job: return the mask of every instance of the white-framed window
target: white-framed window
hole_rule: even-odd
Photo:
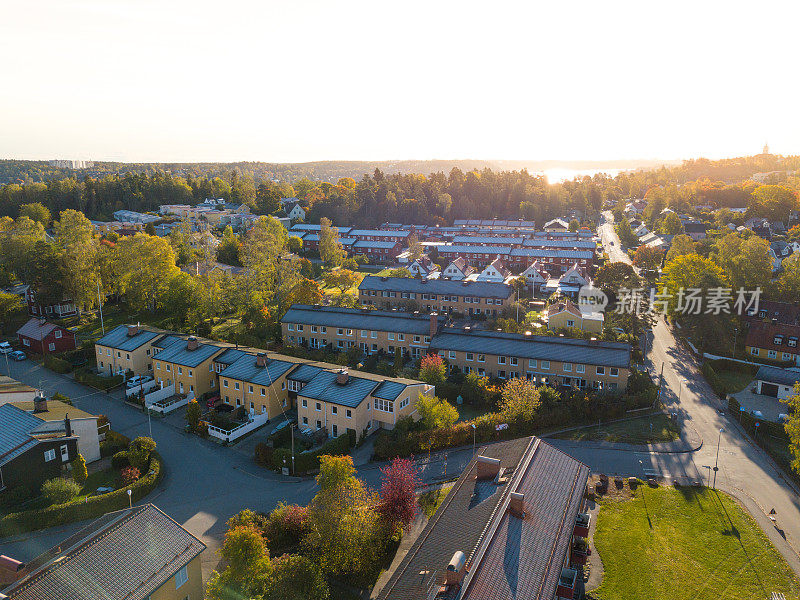
[[[234,382],[234,388],[235,390],[239,390],[240,389],[240,385],[239,382]]]
[[[455,359],[456,357],[456,352],[454,351],[449,351],[449,358],[451,359]]]
[[[320,329],[321,333],[327,333],[327,327],[325,326],[321,326]]]
[[[320,402],[316,402],[315,405],[315,409],[316,411],[320,411],[322,410]]]
[[[519,365],[518,364],[518,358],[516,357],[510,357],[509,360],[509,364],[513,366]]]
[[[466,355],[466,360],[469,361],[473,361],[474,359],[474,354],[470,352],[467,352]]]
[[[366,330],[361,330],[361,337],[364,338],[368,337],[368,331]]]
[[[249,385],[248,388],[248,392],[252,394],[254,390],[253,386],[251,385]]]
[[[548,361],[542,360],[541,362],[540,360],[540,365],[541,369],[545,370],[549,370],[550,368],[550,361]]]
[[[751,349],[751,354],[755,356],[758,356],[759,354],[759,349],[754,347],[752,348]]]
[[[344,333],[344,329],[342,328],[337,328],[337,335],[343,335]]]
[[[770,359],[776,358],[777,354],[778,353],[774,350],[769,350],[768,353],[768,358],[772,358]],[[52,344],[51,345],[52,347]]]
[[[168,362],[165,366],[167,372],[171,372],[171,366]]]
[[[296,327],[296,331],[301,332],[303,331],[303,325],[301,324],[297,324]]]
[[[506,357],[504,356],[498,356],[498,364],[506,364]]]
[[[49,343],[48,347],[50,351],[55,351],[56,347],[55,348],[55,343]]]
[[[44,452],[44,461],[47,462],[54,460],[56,456],[55,450],[53,449],[49,449]]]
[[[529,368],[537,368],[537,360],[535,359],[529,359],[528,364]]]
[[[338,407],[334,405],[331,408],[331,413],[335,415],[336,414],[338,414]]]
[[[262,397],[266,395],[266,389],[262,387],[261,389],[260,387],[260,394]],[[282,389],[285,389],[285,381],[282,386]]]
[[[390,340],[394,340],[395,338],[395,336],[393,332],[389,332],[388,335],[388,339]]]
[[[402,333],[398,333],[398,341],[405,341],[405,335]]]
[[[393,401],[388,401],[381,399],[375,398],[375,409],[380,410],[386,412],[393,412]]]
[[[229,387],[229,383],[227,379],[223,379],[223,386],[224,388],[228,388]]]
[[[377,333],[376,331],[372,331],[370,332],[370,336],[372,339],[376,339],[377,337]]]
[[[478,354],[477,361],[480,362],[485,362],[485,355],[483,354]]]
[[[302,406],[305,408],[307,408],[308,404],[306,399],[303,399],[302,402]]]
[[[601,366],[597,366],[596,369],[596,374],[599,375],[604,375],[605,373],[605,367]]]
[[[62,462],[68,462],[69,460],[69,456],[68,445],[64,444],[60,446],[60,452],[62,460]]]
[[[352,419],[352,413],[350,409],[347,409],[346,412],[346,418],[350,419],[351,417]]]
[[[318,333],[319,331],[318,326],[314,325],[312,325],[311,328],[311,332],[314,333]]]
[[[585,365],[581,364],[578,364],[574,366],[577,373],[585,373]]]
[[[287,329],[290,331],[294,331],[294,324],[290,323],[287,325]]]
[[[178,589],[188,582],[188,565],[183,567],[176,573],[175,578],[176,589]]]
[[[619,369],[613,367],[609,369],[609,375],[613,377],[617,377],[619,373]]]
[[[563,371],[566,372],[572,372],[573,368],[573,367],[572,363],[563,363]]]
[[[108,356],[112,356],[112,351],[111,349],[107,349],[107,354]]]
[[[308,423],[308,418],[304,416],[302,419],[303,424],[307,425]]]
[[[62,336],[62,331],[60,330],[55,330],[54,335],[56,339],[60,339]]]

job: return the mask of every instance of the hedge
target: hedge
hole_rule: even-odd
[[[725,358],[721,358],[706,361],[716,371],[722,370],[731,371],[743,371],[755,376],[759,366],[740,362]]]
[[[123,509],[129,506],[127,487],[105,494],[89,498],[85,501],[78,501],[60,505],[8,514],[0,519],[0,537],[4,537],[98,517],[108,512]],[[135,502],[147,496],[157,485],[163,475],[163,461],[155,450],[151,456],[148,472],[129,488],[133,490],[132,499]]]
[[[314,451],[297,453],[295,455],[295,474],[305,474],[315,471],[319,469],[319,458],[324,455],[342,455],[347,454],[352,447],[356,445],[356,435],[354,431],[349,430],[346,434],[340,436],[332,439],[327,442],[320,448]],[[276,448],[272,455],[272,467],[278,471],[285,465],[291,469],[291,449],[287,448]]]
[[[701,371],[711,387],[721,398],[725,398],[727,394],[727,389],[725,385],[719,377],[709,361],[702,363]]]
[[[108,390],[121,384],[123,380],[123,376],[117,375],[110,377],[106,377],[94,374],[85,369],[80,369],[75,371],[75,380],[83,384],[102,390]]]
[[[72,370],[72,366],[68,361],[52,355],[46,355],[43,362],[45,367],[57,373],[63,374],[68,373]]]
[[[760,437],[766,435],[786,440],[790,439],[786,431],[784,424],[770,421],[756,417],[749,412],[740,410],[740,404],[735,398],[731,397],[728,401],[729,410],[733,413],[734,418],[738,419],[745,430],[753,437]],[[754,427],[757,421],[759,424],[758,428]]]

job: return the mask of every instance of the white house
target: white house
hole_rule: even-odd
[[[503,265],[502,259],[498,256],[478,274],[475,280],[480,281],[502,283],[511,275],[511,271]]]
[[[284,211],[287,217],[293,220],[298,220],[300,221],[305,220],[306,214],[305,210],[302,208],[298,202],[292,204],[288,204],[284,206]]]
[[[423,255],[423,256],[411,263],[407,268],[410,273],[416,276],[428,277],[433,273],[439,271],[439,267],[431,261],[429,257]]]
[[[542,289],[543,292],[550,293],[559,292],[564,295],[570,297],[576,297],[582,287],[589,284],[591,280],[588,276],[585,270],[576,263],[558,278],[550,278]]]
[[[539,261],[534,261],[519,275],[525,278],[526,284],[527,286],[535,291],[539,290],[541,286],[545,285],[550,277],[548,273]]]
[[[453,280],[463,280],[474,273],[474,268],[468,265],[466,261],[463,257],[458,257],[447,266],[443,272],[444,277],[447,277]]]
[[[796,368],[791,368],[787,369],[764,365],[759,368],[756,377],[756,382],[757,393],[764,395],[772,396],[782,400],[791,396],[795,386],[800,380],[800,369]]]
[[[544,228],[545,231],[556,231],[563,232],[568,231],[569,227],[569,223],[563,219],[559,218],[555,218],[545,223]]]

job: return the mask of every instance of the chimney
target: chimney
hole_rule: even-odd
[[[16,581],[22,577],[25,564],[17,560],[5,555],[0,555],[0,586],[6,587],[5,586]]]
[[[191,351],[196,350],[198,346],[198,342],[196,337],[194,336],[189,336],[187,340],[187,347],[186,345],[187,350]]]
[[[524,517],[525,511],[524,494],[519,492],[512,492],[510,495],[510,501],[509,508],[512,513],[516,516],[522,518]]]
[[[261,367],[266,367],[267,363],[267,354],[265,353],[258,353],[256,357],[256,366]]]
[[[494,479],[499,474],[501,462],[499,459],[478,455],[476,463],[477,471],[476,479]]]
[[[435,336],[438,329],[438,314],[435,312],[431,312],[430,316],[429,335],[431,338]]]
[[[341,368],[337,374],[336,380],[337,384],[342,385],[346,385],[349,380],[349,375],[347,369]]]
[[[445,574],[445,581],[446,585],[459,585],[462,583],[466,570],[466,556],[464,552],[460,551],[456,551],[452,557],[447,567]]]
[[[71,437],[72,433],[71,422],[68,416],[68,414],[65,414],[64,422],[65,428],[65,436],[67,437]]]
[[[127,335],[128,337],[132,337],[138,334],[139,332],[139,328],[138,324],[136,325],[128,325],[127,328]]]
[[[34,399],[34,413],[48,412],[48,406],[47,399],[41,391],[40,391]]]

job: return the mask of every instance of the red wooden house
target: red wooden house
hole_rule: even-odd
[[[17,331],[18,340],[23,350],[35,352],[41,354],[57,353],[77,349],[76,335],[71,331],[65,328],[38,318],[32,318]]]
[[[77,311],[76,305],[72,300],[66,299],[50,304],[42,305],[37,302],[33,290],[29,287],[26,292],[25,297],[28,308],[28,313],[32,316],[59,318],[76,315]]]

